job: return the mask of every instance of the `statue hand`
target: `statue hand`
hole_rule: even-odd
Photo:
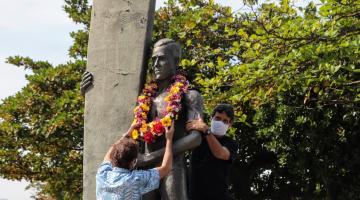
[[[80,84],[80,90],[82,95],[86,95],[85,94],[89,87],[93,85],[93,75],[89,72],[87,71],[83,74],[82,79],[82,80]]]

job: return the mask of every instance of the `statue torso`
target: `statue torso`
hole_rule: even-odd
[[[151,107],[148,118],[150,122],[156,118],[162,118],[164,117],[164,113],[166,110],[167,104],[164,99],[168,94],[168,92],[164,91],[165,92],[161,92],[153,99]],[[174,141],[178,140],[180,138],[184,137],[186,133],[185,129],[186,115],[186,106],[184,102],[184,95],[181,101],[181,104],[182,108],[179,112],[178,114],[178,118],[175,122],[175,126]],[[155,142],[151,144],[147,144],[146,147],[146,151],[151,152],[162,148],[165,147],[165,137],[163,134],[161,137],[157,138]]]

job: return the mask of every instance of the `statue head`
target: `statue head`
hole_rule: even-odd
[[[152,56],[154,68],[155,79],[158,80],[164,80],[175,75],[176,73],[177,67],[179,63],[181,55],[181,50],[180,45],[173,40],[172,39],[164,38],[165,39],[161,39],[155,43],[153,52]]]

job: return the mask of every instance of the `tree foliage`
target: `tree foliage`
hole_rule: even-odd
[[[32,71],[30,75],[26,76],[28,83],[22,90],[13,96],[6,98],[0,106],[0,143],[1,147],[0,154],[0,175],[4,178],[14,180],[24,179],[30,182],[32,187],[38,189],[37,199],[80,199],[82,195],[82,161],[83,139],[83,98],[79,92],[79,84],[86,65],[86,53],[90,14],[90,8],[86,1],[66,1],[65,10],[76,23],[84,24],[83,28],[70,34],[75,43],[69,48],[69,55],[73,60],[55,67],[46,61],[35,61],[27,57],[15,56],[7,58],[7,62]]]
[[[357,170],[360,166],[359,132],[360,128],[360,65],[359,61],[360,33],[360,3],[355,0],[323,0],[316,4],[311,2],[305,7],[297,7],[289,0],[255,4],[259,1],[246,1],[249,8],[246,12],[233,12],[230,8],[217,4],[212,0],[168,0],[167,4],[156,12],[153,37],[153,41],[166,37],[178,40],[183,48],[182,70],[186,72],[194,87],[200,89],[208,112],[218,103],[225,102],[234,105],[237,118],[230,131],[240,146],[239,156],[233,164],[230,190],[237,199],[358,199],[360,194],[360,174]],[[38,198],[77,199],[81,198],[82,180],[83,99],[78,92],[79,83],[86,64],[86,52],[91,8],[86,0],[65,0],[65,10],[75,23],[83,24],[83,28],[70,34],[74,41],[68,52],[73,61],[58,66],[24,57],[16,56],[8,58],[9,63],[32,70],[33,74],[27,76],[29,84],[15,95],[7,98],[0,106],[0,142],[2,147],[0,151],[0,175],[9,179],[26,179],[39,189]]]
[[[196,0],[192,1],[168,1],[168,6],[158,11],[156,17],[155,38],[170,37],[180,41],[183,45],[184,55],[181,66],[190,76],[195,87],[199,87],[203,95],[208,113],[217,103],[227,102],[235,106],[237,119],[232,132],[241,148],[238,160],[234,163],[231,189],[237,199],[340,199],[356,199],[360,196],[359,174],[356,170],[360,163],[359,156],[360,148],[356,145],[359,141],[360,93],[360,65],[359,61],[360,25],[360,5],[358,1],[345,1],[323,0],[318,6],[312,2],[303,8],[294,6],[292,2],[286,0],[261,4],[255,7],[250,6],[248,12],[235,13],[229,8],[218,5],[211,1]]]

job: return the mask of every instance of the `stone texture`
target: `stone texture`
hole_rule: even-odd
[[[97,169],[110,145],[124,133],[130,125],[133,118],[132,110],[135,107],[137,95],[142,84],[145,62],[151,40],[151,36],[154,12],[155,8],[155,0],[94,0],[93,5],[88,52],[88,60],[87,71],[91,72],[94,76],[94,86],[86,93],[85,108],[84,154],[83,169],[84,173],[83,178],[84,189],[83,200],[89,200],[96,199],[95,192],[95,188],[96,184],[95,177]]]

